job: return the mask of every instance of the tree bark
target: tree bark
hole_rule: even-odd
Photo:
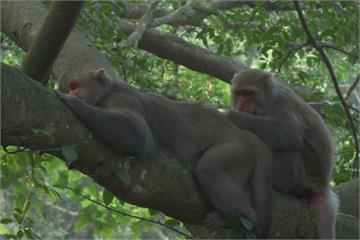
[[[357,178],[350,181],[342,184],[338,186],[334,189],[336,194],[338,194],[340,203],[339,211],[342,213],[354,216],[358,218],[359,216],[359,184],[359,178]]]
[[[68,2],[64,1],[55,1],[52,6],[34,41],[33,41],[29,50],[22,64],[22,68],[23,72],[32,78],[45,84],[47,83],[49,75],[51,71],[51,67],[55,61],[74,25],[83,5],[83,1],[72,1]]]

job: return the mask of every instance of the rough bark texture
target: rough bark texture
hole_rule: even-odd
[[[67,79],[72,75],[87,69],[105,68],[110,76],[116,78],[120,77],[112,68],[110,64],[103,55],[100,55],[94,45],[89,41],[85,35],[74,29],[65,43],[63,48],[53,66],[52,73],[59,81],[61,86],[64,86]],[[44,20],[48,11],[43,7],[39,1],[1,1],[1,31],[7,35],[20,47],[25,50],[27,50],[34,39]]]
[[[51,71],[51,67],[55,61],[74,25],[78,15],[79,15],[83,5],[83,1],[55,1],[53,4],[51,9],[40,29],[27,54],[22,64],[22,71],[32,78],[45,84],[46,84]]]
[[[350,181],[342,184],[338,186],[334,189],[336,194],[338,194],[340,202],[340,206],[339,211],[342,213],[350,215],[357,217],[359,217],[359,187],[360,183],[359,182],[359,178]]]

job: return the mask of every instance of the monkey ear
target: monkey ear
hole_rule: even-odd
[[[101,84],[105,85],[107,81],[110,78],[108,78],[104,68],[100,68],[95,71],[95,76],[98,82]]]
[[[104,68],[100,68],[95,71],[95,75],[97,78],[101,78],[105,76],[106,74]]]
[[[241,73],[243,71],[238,71],[240,72],[236,72],[231,80],[231,84],[234,84],[235,81]]]

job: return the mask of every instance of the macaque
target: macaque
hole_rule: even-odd
[[[333,166],[333,148],[330,134],[319,114],[294,93],[291,89],[279,82],[270,73],[260,70],[245,70],[234,75],[231,88],[232,106],[232,111],[229,111],[228,116],[238,127],[253,132],[270,146],[273,151],[273,185],[276,190],[294,195],[298,197],[308,199],[312,204],[316,214],[316,222],[319,237],[327,239],[335,238],[335,226],[338,207],[337,195],[330,188],[330,179]]]
[[[205,216],[205,224],[208,228],[213,230],[224,226],[226,218],[236,216],[246,216],[251,220],[258,223],[261,231],[260,236],[265,238],[270,226],[272,193],[271,174],[271,149],[254,134],[248,131],[242,130],[235,125],[223,114],[214,109],[198,104],[188,102],[171,100],[155,94],[141,92],[124,83],[116,81],[107,76],[103,69],[87,71],[68,82],[69,94],[59,94],[60,99],[101,139],[110,146],[119,151],[128,153],[142,159],[149,158],[162,151],[166,151],[172,153],[192,171],[200,188],[215,210]]]

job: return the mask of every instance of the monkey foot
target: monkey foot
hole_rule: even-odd
[[[219,214],[215,211],[213,211],[206,215],[204,222],[206,227],[211,231],[216,231],[217,229],[225,227],[225,219]]]

